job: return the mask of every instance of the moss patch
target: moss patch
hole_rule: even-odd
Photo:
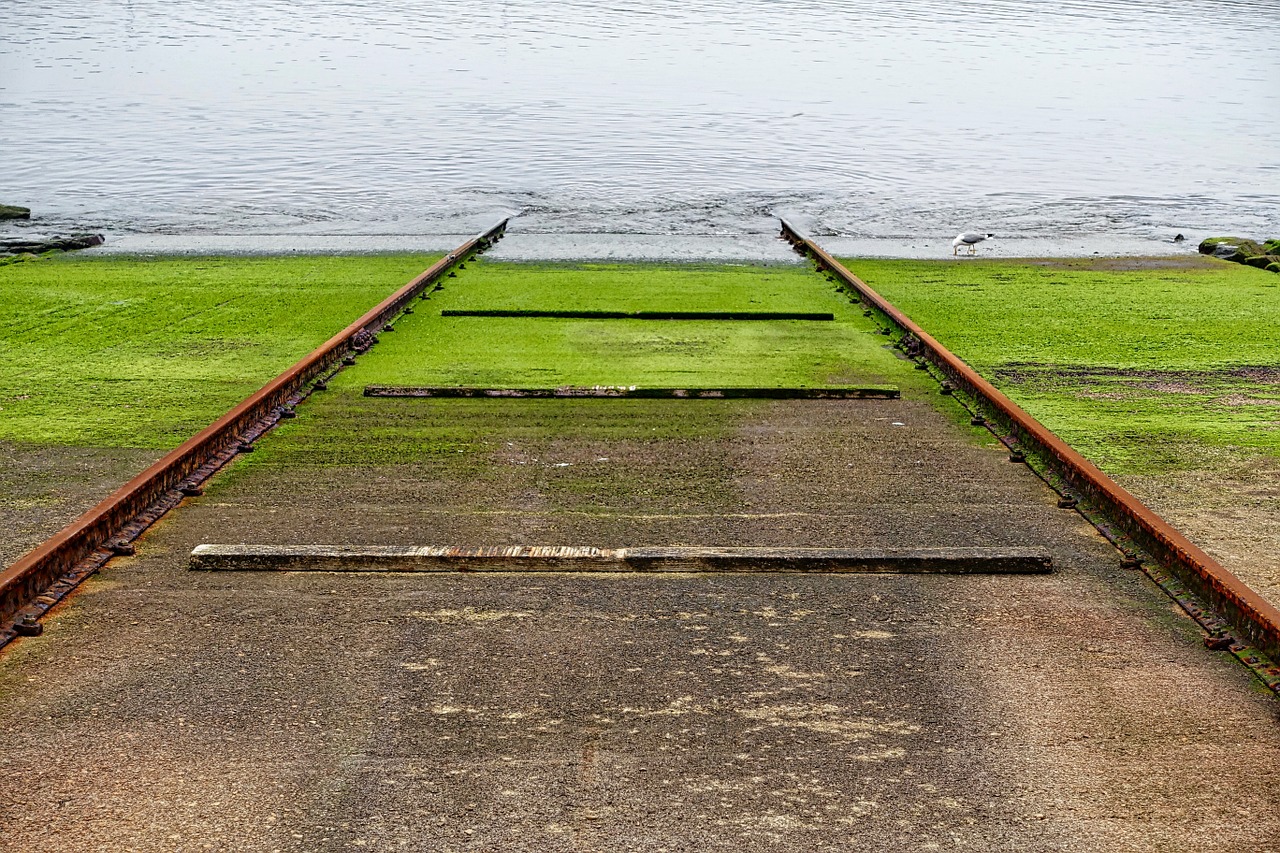
[[[957,263],[849,260],[849,267],[1058,434],[1113,474],[1155,473],[1209,466],[1225,447],[1246,455],[1280,455],[1280,305],[1280,289],[1272,276],[1257,270],[1218,262],[1109,264],[1087,261]]]
[[[368,384],[477,385],[505,387],[588,386],[597,385],[803,387],[845,384],[898,385],[917,381],[846,297],[813,273],[799,268],[642,266],[488,263],[472,263],[410,317],[404,317],[358,367],[341,375],[337,388]],[[836,321],[591,320],[546,318],[443,317],[440,311],[461,309],[655,311],[720,311],[749,310],[831,312]]]
[[[756,401],[581,400],[405,400],[365,398],[354,388],[334,388],[312,398],[295,419],[281,423],[251,456],[245,457],[214,483],[217,490],[262,469],[308,467],[430,466],[437,476],[484,477],[495,460],[519,453],[527,456],[523,463],[556,470],[558,459],[551,448],[566,435],[584,444],[628,443],[655,446],[671,442],[695,442],[720,438],[732,432],[738,420],[760,403]],[[551,470],[558,480],[571,481],[580,473]]]
[[[810,270],[793,266],[751,265],[534,263],[499,263],[482,260],[459,273],[458,286],[448,285],[433,303],[441,309],[648,312],[730,311],[827,312],[842,308],[847,302],[831,288],[821,287]]]
[[[77,446],[167,448],[175,446],[335,333],[430,264],[434,257],[404,255],[349,258],[55,258],[46,263],[10,265],[0,269],[0,398],[0,440]]]
[[[526,453],[529,465],[551,465],[557,443],[571,437],[575,445],[627,445],[641,455],[663,458],[654,447],[718,439],[732,432],[763,401],[395,399],[361,397],[365,385],[481,385],[503,387],[593,385],[786,387],[855,384],[898,386],[906,396],[936,396],[936,386],[892,352],[862,312],[822,277],[800,268],[495,263],[474,261],[380,337],[380,343],[299,410],[300,417],[278,428],[245,465],[245,471],[259,466],[324,466],[429,465],[463,479],[492,477],[509,453]],[[743,310],[829,311],[835,321],[668,321],[442,317],[442,310],[466,308],[574,310],[584,306],[592,310],[663,311]],[[601,485],[590,474],[597,462],[575,458],[571,469],[550,468],[543,486],[579,496],[565,501],[602,502]],[[626,494],[647,495],[658,487],[636,482]],[[617,471],[606,478],[617,488]]]

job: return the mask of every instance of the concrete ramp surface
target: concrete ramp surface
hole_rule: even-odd
[[[1076,513],[883,343],[868,320],[823,295],[782,308],[832,310],[836,321],[800,324],[786,335],[836,335],[851,354],[843,364],[786,349],[787,371],[808,371],[814,385],[896,385],[900,399],[393,399],[364,397],[370,383],[538,388],[615,382],[579,360],[568,377],[529,353],[521,376],[504,375],[506,360],[443,364],[430,347],[442,318],[421,309],[244,454],[47,617],[45,635],[12,643],[0,661],[0,833],[13,851],[444,851],[1264,851],[1280,849],[1280,739],[1275,700],[1228,653],[1206,650],[1201,629]],[[585,335],[593,357],[625,338],[632,362],[658,364],[670,387],[698,387],[671,376],[708,370],[720,344],[743,351],[789,338],[753,322],[658,333],[614,319],[607,331],[584,325],[554,342],[566,359]],[[623,568],[634,554],[683,571],[334,571],[338,568],[462,556],[551,559],[529,544],[585,548],[577,558]],[[883,571],[909,558],[1012,558],[1022,572]],[[828,560],[823,571],[759,571],[766,556]],[[433,300],[463,291],[472,274],[504,278],[476,261]],[[449,323],[583,323],[591,320],[447,318]],[[877,572],[831,570],[835,559],[881,561]],[[727,559],[754,571],[708,571]]]

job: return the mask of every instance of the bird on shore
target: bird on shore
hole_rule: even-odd
[[[953,241],[953,255],[958,254],[958,249],[962,246],[968,246],[970,250],[969,254],[976,254],[976,245],[984,240],[995,237],[990,233],[985,234],[970,232],[965,232],[958,235]]]

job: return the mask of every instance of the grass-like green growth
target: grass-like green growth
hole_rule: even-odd
[[[435,257],[402,255],[355,257],[194,258],[90,258],[67,256],[0,269],[0,439],[27,443],[167,449],[180,443],[344,327],[432,263]]]
[[[476,385],[506,387],[552,387],[562,385],[812,387],[826,385],[898,385],[917,381],[848,298],[810,270],[796,267],[531,264],[472,262],[412,316],[403,318],[356,370],[345,372],[338,384],[435,385]],[[445,309],[644,311],[780,311],[831,312],[836,321],[743,321],[442,317]]]
[[[504,451],[507,440],[524,446],[546,446],[567,436],[586,443],[697,441],[717,438],[729,432],[758,401],[589,400],[381,399],[362,397],[358,387],[336,387],[311,397],[296,419],[282,422],[251,456],[243,457],[231,477],[266,466],[403,466],[429,463],[474,477],[485,477],[488,456]]]
[[[459,272],[458,285],[436,295],[432,305],[441,309],[652,312],[729,311],[824,312],[847,305],[847,300],[822,286],[810,270],[795,266],[750,265],[539,263],[497,263],[483,260]]]
[[[477,385],[503,387],[619,385],[695,387],[776,387],[856,384],[899,387],[905,395],[936,395],[936,387],[891,351],[857,304],[810,269],[795,267],[668,265],[520,264],[481,260],[469,264],[379,338],[381,342],[301,407],[298,418],[281,425],[259,448],[219,481],[227,483],[264,466],[422,466],[470,482],[483,482],[506,469],[491,462],[516,448],[551,454],[562,443],[608,446],[713,442],[750,418],[768,401],[413,399],[364,398],[365,385]],[[833,313],[835,321],[570,320],[554,318],[442,317],[448,309],[647,311],[793,311]],[[582,489],[585,503],[600,499],[600,486],[576,468],[558,472],[545,488]],[[635,496],[672,488],[672,484],[637,484]],[[618,488],[617,474],[609,475],[610,488]],[[713,506],[712,498],[699,491],[701,501]]]
[[[252,454],[219,479],[218,489],[267,466],[428,466],[429,471],[476,484],[501,475],[505,466],[492,464],[518,449],[551,458],[564,441],[571,447],[712,442],[738,428],[769,401],[583,400],[401,400],[360,396],[368,384],[414,384],[508,387],[596,386],[777,387],[853,384],[899,387],[904,394],[937,396],[937,387],[892,352],[858,305],[812,270],[797,266],[517,264],[481,260],[469,264],[384,334],[374,348],[315,395]],[[450,309],[645,311],[800,311],[835,314],[834,321],[574,320],[546,318],[450,318],[441,312]],[[695,475],[681,476],[681,483],[664,482],[664,470],[625,484],[616,471],[594,478],[577,466],[557,471],[538,488],[582,493],[566,502],[631,501],[693,487],[700,505],[715,506],[714,491]]]
[[[1209,259],[1084,260],[941,262],[849,260],[847,266],[1064,439],[1114,475],[1139,474],[1210,467],[1225,455],[1280,455],[1280,282],[1263,271]]]

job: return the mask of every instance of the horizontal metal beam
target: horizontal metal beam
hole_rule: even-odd
[[[901,395],[899,389],[892,386],[850,386],[805,388],[789,387],[750,388],[746,387],[684,388],[627,386],[566,386],[535,388],[507,388],[464,386],[403,386],[369,385],[364,388],[364,396],[386,398],[614,398],[661,399],[895,399]]]
[[[642,311],[638,312],[516,309],[446,309],[441,311],[441,317],[579,319],[604,320],[647,320],[660,321],[673,320],[724,321],[834,321],[834,314],[829,312],[714,311]]]

